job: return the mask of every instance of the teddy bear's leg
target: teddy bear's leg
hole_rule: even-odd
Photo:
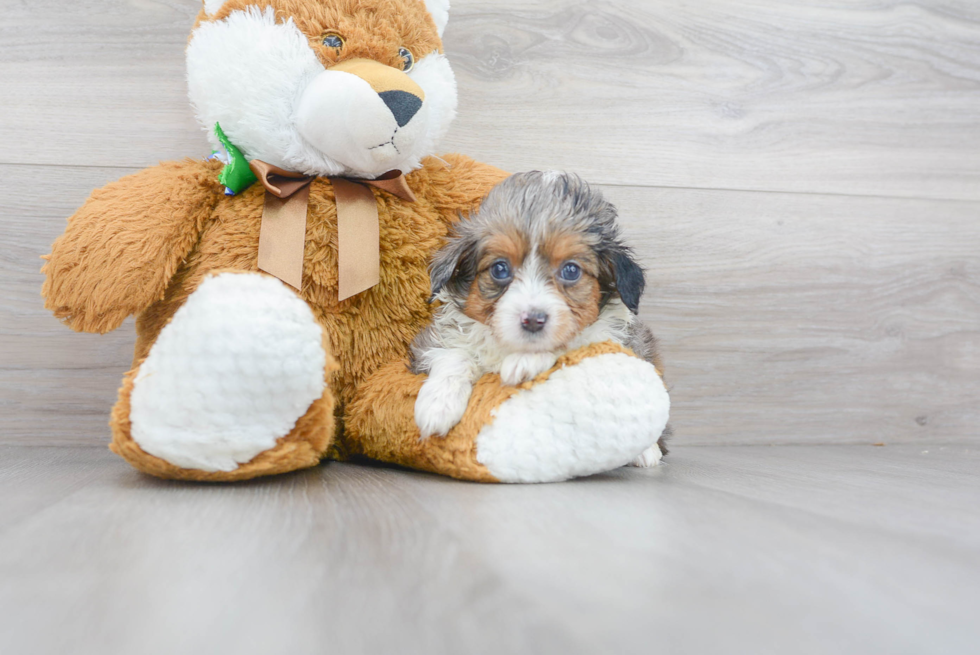
[[[141,470],[163,477],[206,480],[234,480],[293,470],[317,464],[332,442],[335,427],[333,395],[327,385],[327,377],[336,367],[324,339],[324,333],[307,304],[277,279],[253,273],[223,273],[206,278],[161,332],[145,359],[126,376],[112,419],[113,450]]]
[[[559,481],[618,468],[641,458],[652,464],[653,450],[668,421],[669,397],[657,369],[618,345],[609,342],[590,345],[561,357],[552,369],[517,387],[504,385],[498,375],[486,375],[476,383],[464,419],[446,436],[421,440],[414,419],[414,401],[425,378],[410,374],[402,362],[381,369],[360,388],[354,402],[347,408],[344,444],[348,452],[468,480],[511,482],[544,482]]]

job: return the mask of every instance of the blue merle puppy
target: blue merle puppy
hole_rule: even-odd
[[[416,401],[415,416],[422,438],[445,434],[462,419],[475,381],[488,372],[499,373],[504,384],[518,385],[551,368],[562,353],[593,343],[612,340],[626,346],[661,370],[655,337],[636,315],[645,283],[644,273],[620,238],[616,208],[579,177],[568,173],[534,171],[513,175],[491,190],[476,215],[458,222],[449,241],[435,256],[430,269],[433,299],[440,302],[432,324],[417,337],[411,347],[411,370],[429,375]],[[660,461],[668,428],[657,443],[634,460],[633,465],[650,467]]]

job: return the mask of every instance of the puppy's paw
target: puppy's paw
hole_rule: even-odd
[[[424,440],[433,435],[444,436],[463,418],[472,390],[472,383],[458,378],[430,378],[423,385],[418,395],[415,406],[415,420],[420,432],[420,438]]]
[[[662,453],[658,445],[654,444],[629,463],[628,466],[642,468],[649,468],[658,465],[662,458]]]
[[[516,385],[534,378],[541,373],[551,368],[557,360],[556,354],[549,352],[542,353],[518,353],[507,356],[503,361],[500,373],[502,381],[508,385]]]

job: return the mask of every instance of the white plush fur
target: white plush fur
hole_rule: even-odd
[[[442,37],[449,20],[450,0],[425,0],[425,4],[435,23],[440,37]]]
[[[364,81],[352,74],[325,70],[303,34],[291,20],[277,23],[272,9],[250,8],[232,13],[220,21],[203,23],[193,34],[187,49],[188,89],[199,120],[217,149],[214,125],[218,122],[231,141],[250,159],[260,159],[286,169],[312,175],[374,178],[394,168],[407,172],[419,167],[423,157],[433,154],[437,140],[443,136],[455,116],[457,100],[455,79],[447,59],[436,51],[420,59],[408,75],[425,91],[424,105],[408,124],[400,128],[377,94]]]
[[[412,140],[421,127],[418,116],[400,130],[395,118],[381,98],[365,80],[345,72],[326,70],[315,77],[304,89],[295,112],[295,121],[299,134],[312,146],[348,168],[361,171],[379,167],[389,171],[399,157],[399,147],[395,140]],[[323,120],[324,116],[336,117],[340,120]]]
[[[477,460],[502,482],[554,482],[605,471],[628,464],[655,444],[667,423],[670,403],[667,392],[654,367],[643,360],[621,353],[592,357],[575,366],[556,371],[544,382],[516,395],[497,408],[493,422],[482,429],[477,438]]]
[[[321,397],[325,387],[325,353],[322,346],[322,332],[309,306],[279,280],[262,275],[224,273],[205,280],[162,331],[136,376],[131,401],[132,438],[145,451],[178,466],[207,471],[230,471],[276,445],[276,440],[288,434],[313,401]]]
[[[207,15],[212,16],[221,8],[226,0],[203,0],[204,11]]]
[[[291,151],[296,150],[297,133],[292,120],[295,104],[306,85],[323,69],[306,38],[291,21],[277,24],[271,7],[264,11],[251,7],[245,11],[235,11],[221,21],[204,23],[194,31],[186,52],[189,95],[198,117],[214,146],[219,145],[214,133],[214,123],[220,123],[224,131],[249,159],[256,158],[290,169]],[[308,164],[326,166],[331,164],[311,151]]]

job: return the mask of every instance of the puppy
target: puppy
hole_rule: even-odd
[[[577,176],[563,173],[534,171],[511,176],[490,191],[476,215],[460,221],[446,246],[435,254],[430,270],[433,300],[441,301],[432,324],[417,337],[411,347],[411,371],[428,375],[415,404],[415,419],[423,438],[447,434],[463,417],[475,381],[488,372],[499,373],[504,384],[517,385],[551,368],[562,353],[592,343],[613,340],[660,368],[655,337],[636,315],[645,282],[642,270],[620,238],[616,208]],[[653,466],[661,458],[665,436],[632,463],[638,466]]]

